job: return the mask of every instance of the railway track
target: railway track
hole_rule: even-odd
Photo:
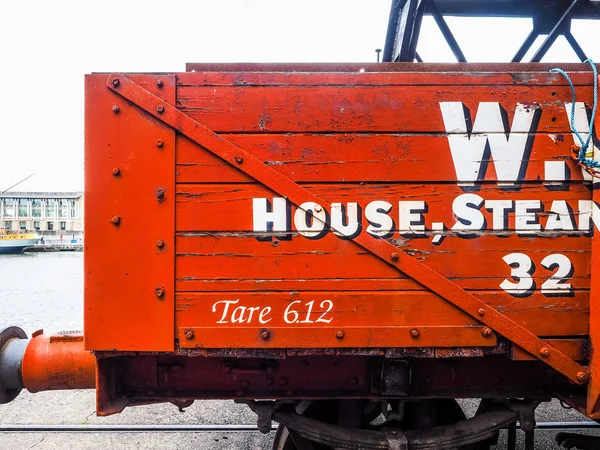
[[[137,433],[144,432],[175,432],[179,433],[188,432],[259,432],[259,429],[254,425],[247,424],[221,425],[179,425],[175,424],[163,425],[72,425],[2,424],[0,427],[0,433],[20,432],[49,433],[120,433],[133,432]],[[580,421],[576,422],[541,422],[537,423],[535,428],[538,430],[547,430],[600,429],[600,424],[595,422],[585,421]],[[275,431],[277,427],[272,427],[271,430]]]

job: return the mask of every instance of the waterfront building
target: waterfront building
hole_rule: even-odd
[[[0,228],[15,231],[35,231],[42,235],[52,235],[80,236],[83,232],[83,201],[84,197],[82,192],[8,192],[0,196]]]

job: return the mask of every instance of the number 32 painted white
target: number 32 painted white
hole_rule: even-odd
[[[535,282],[533,278],[533,274],[535,270],[534,264],[530,257],[522,253],[511,253],[502,258],[511,268],[511,277],[519,281],[515,282],[505,279],[499,286],[507,292],[513,295],[524,296],[530,295],[535,289]],[[566,282],[573,274],[573,266],[568,257],[562,254],[550,254],[541,261],[541,265],[546,269],[551,271],[557,269],[541,286],[541,293],[547,294],[572,295],[572,288],[571,284]]]

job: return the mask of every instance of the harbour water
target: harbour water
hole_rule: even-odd
[[[0,255],[0,326],[17,325],[24,329],[29,336],[34,330],[43,329],[47,333],[63,330],[83,330],[83,252],[59,252],[57,253],[29,253],[13,255]]]

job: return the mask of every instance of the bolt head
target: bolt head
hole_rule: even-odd
[[[157,82],[156,83],[158,88],[162,88],[163,86],[163,81],[161,80],[157,80]]]
[[[420,331],[417,329],[413,329],[410,331],[411,337],[415,338],[415,339],[420,337]]]
[[[113,216],[111,219],[111,223],[115,225],[119,225],[121,221],[121,217],[119,216]]]
[[[270,332],[267,330],[265,330],[261,332],[261,338],[264,340],[268,340],[270,337]]]
[[[491,328],[487,327],[484,327],[481,332],[483,337],[487,338],[492,336],[493,332]]]
[[[157,247],[162,249],[165,245],[164,241],[159,239],[156,244]]]
[[[112,80],[112,83],[113,87],[118,87],[120,83],[120,80],[116,78]]]
[[[115,176],[119,176],[121,172],[119,168],[113,168],[112,170],[112,174]]]
[[[194,330],[190,329],[189,329],[185,331],[185,333],[186,339],[190,340],[194,339],[195,335]]]
[[[165,108],[164,107],[163,105],[159,105],[158,107],[157,105],[157,112],[162,114],[163,113]]]
[[[481,308],[479,309],[478,310],[478,315],[483,316],[485,315],[485,309]]]
[[[118,114],[120,111],[120,107],[117,105],[113,105],[112,110],[115,114]]]
[[[316,212],[320,212],[322,211],[322,207],[320,205],[316,204],[314,207],[314,211]]]
[[[159,298],[163,298],[165,294],[165,291],[163,287],[157,287],[155,290],[155,295]]]
[[[235,157],[235,161],[239,164],[241,164],[243,161],[243,157],[240,155],[236,155]]]
[[[159,188],[156,192],[156,196],[159,201],[160,201],[164,200],[165,196],[165,192],[163,188]]]
[[[161,140],[157,140],[157,147],[162,148],[164,146],[164,142]]]
[[[550,351],[547,347],[543,347],[540,349],[540,353],[542,357],[549,357],[550,355]]]
[[[589,372],[585,371],[581,371],[576,374],[577,378],[580,382],[584,382],[588,380],[589,376]]]
[[[392,254],[391,252],[390,259],[393,261],[398,261],[399,257],[398,253],[397,252],[393,252]]]
[[[343,339],[345,335],[345,332],[342,330],[340,330],[336,332],[336,338],[339,339]]]

